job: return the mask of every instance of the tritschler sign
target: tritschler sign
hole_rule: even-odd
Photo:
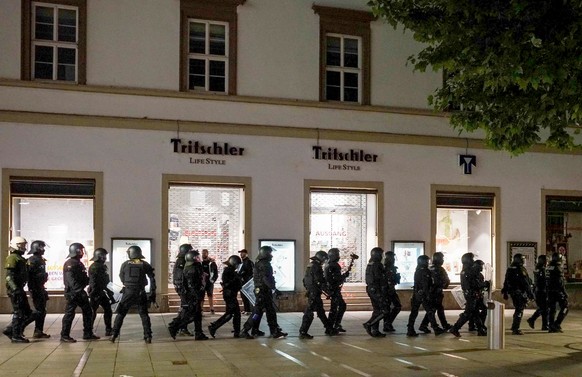
[[[243,156],[245,148],[233,146],[226,142],[214,142],[211,144],[203,144],[199,141],[187,140],[183,140],[180,138],[173,138],[171,141],[174,153],[198,155],[195,157],[190,157],[188,161],[192,164],[201,164],[224,165],[226,164],[226,160],[217,158],[224,156]]]
[[[312,146],[313,154],[313,158],[317,160],[322,160],[333,161],[333,163],[328,163],[328,169],[333,170],[351,170],[358,171],[361,167],[358,165],[354,165],[346,163],[335,163],[338,162],[347,162],[351,163],[360,162],[377,162],[378,156],[379,155],[367,153],[363,150],[359,149],[351,149],[348,151],[342,151],[337,148],[317,146]]]

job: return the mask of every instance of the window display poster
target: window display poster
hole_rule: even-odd
[[[419,256],[424,254],[424,241],[392,241],[392,250],[395,254],[395,265],[398,267],[398,271],[401,276],[400,284],[396,288],[409,288],[413,286],[414,282],[414,275],[417,264],[417,259]]]
[[[273,258],[271,262],[273,269],[277,289],[281,291],[295,291],[295,246],[296,240],[285,240],[263,239],[259,241],[259,247],[266,246],[271,246],[274,250],[272,254]]]
[[[508,266],[512,263],[514,255],[519,253],[523,255],[525,260],[524,265],[529,275],[530,279],[534,280],[533,279],[533,274],[535,267],[537,256],[537,242],[517,242],[509,241],[508,244],[508,249],[509,255]]]
[[[122,238],[112,238],[112,246],[110,255],[111,263],[111,275],[114,291],[119,291],[123,286],[123,285],[119,276],[121,264],[129,259],[127,252],[128,248],[132,246],[139,246],[145,259],[148,263],[152,264],[151,254],[152,256],[152,239]],[[149,292],[150,288],[149,279],[146,287],[146,291]]]

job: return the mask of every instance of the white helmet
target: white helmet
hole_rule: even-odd
[[[11,247],[14,249],[20,250],[19,244],[27,244],[27,240],[24,238],[19,236],[11,239],[10,243],[10,247]],[[25,247],[24,245],[23,247]]]

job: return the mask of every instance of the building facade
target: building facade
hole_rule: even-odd
[[[413,73],[405,60],[420,48],[409,35],[376,19],[362,0],[99,0],[5,0],[0,3],[0,135],[1,198],[0,243],[4,251],[13,236],[46,240],[52,310],[62,310],[62,267],[70,242],[83,242],[91,258],[94,247],[108,248],[114,286],[128,245],[140,245],[155,268],[163,301],[161,310],[167,310],[173,262],[181,242],[208,249],[218,262],[246,247],[254,258],[260,245],[273,245],[276,279],[288,298],[285,310],[301,309],[303,269],[315,251],[339,247],[346,269],[352,261],[349,285],[362,286],[369,250],[376,245],[396,252],[403,279],[401,289],[409,289],[417,255],[444,251],[452,282],[459,281],[460,255],[471,251],[490,266],[487,271],[496,287],[500,287],[511,253],[524,252],[531,268],[536,254],[557,251],[565,254],[569,279],[582,278],[582,185],[582,159],[578,153],[561,153],[540,147],[517,157],[485,148],[480,134],[460,135],[448,125],[447,116],[429,110],[426,97],[443,82],[440,72]],[[0,301],[7,303],[5,286],[0,287]]]

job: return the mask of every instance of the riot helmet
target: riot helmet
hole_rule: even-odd
[[[538,256],[537,260],[537,264],[541,266],[545,266],[547,262],[547,256],[544,254],[542,254]]]
[[[432,264],[435,266],[442,266],[444,263],[444,254],[441,252],[435,252],[433,255],[432,260]]]
[[[525,257],[520,253],[516,253],[513,257],[512,263],[517,265],[522,266],[524,265]]]
[[[392,251],[386,251],[384,254],[384,264],[391,267],[394,266],[395,262],[395,253]]]
[[[68,257],[70,258],[74,258],[76,257],[80,258],[84,256],[85,250],[84,246],[80,243],[72,243],[69,247],[69,253]]]
[[[105,262],[107,258],[108,252],[106,249],[102,248],[97,248],[94,252],[92,259],[91,257],[91,261],[97,262],[95,261]]]
[[[129,259],[145,259],[145,258],[142,253],[142,251],[140,247],[136,245],[133,245],[128,248],[127,252]]]
[[[272,261],[272,253],[274,249],[270,246],[262,246],[259,250],[257,258],[257,260],[261,260],[265,259],[270,261],[271,259]]]
[[[186,253],[184,257],[185,263],[186,266],[190,266],[196,262],[197,261],[199,261],[199,256],[200,254],[198,250],[192,249],[187,252]]]
[[[10,247],[20,253],[20,255],[23,255],[26,250],[27,241],[25,238],[17,236],[17,237],[12,238],[10,242]]]
[[[324,251],[318,251],[314,256],[309,259],[316,260],[317,260],[321,263],[324,263],[327,259],[328,261],[328,256],[326,252]]]
[[[482,272],[484,267],[484,262],[482,260],[478,259],[479,260],[475,260],[473,265],[476,272]]]
[[[232,267],[236,269],[242,262],[241,258],[237,255],[232,255],[227,259],[228,260],[222,263],[224,264],[231,267]]]
[[[340,258],[340,250],[337,248],[330,248],[328,252],[328,258],[329,262],[338,262]]]
[[[473,264],[474,260],[474,254],[470,252],[469,252],[462,255],[461,260],[463,267],[469,267]]]
[[[430,259],[427,255],[420,255],[417,259],[417,267],[426,268],[428,268]]]
[[[371,257],[371,261],[376,262],[381,262],[383,254],[384,253],[382,248],[378,247],[373,247],[370,253]]]
[[[561,263],[562,259],[562,255],[560,253],[556,252],[555,251],[552,255],[551,260],[553,263]]]
[[[35,240],[37,241],[33,241],[31,245],[30,250],[27,254],[38,254],[42,256],[43,255],[45,251],[45,247],[47,246],[45,242],[41,240]]]
[[[184,255],[188,252],[188,251],[193,250],[193,246],[190,244],[181,244],[179,248],[179,254]]]

